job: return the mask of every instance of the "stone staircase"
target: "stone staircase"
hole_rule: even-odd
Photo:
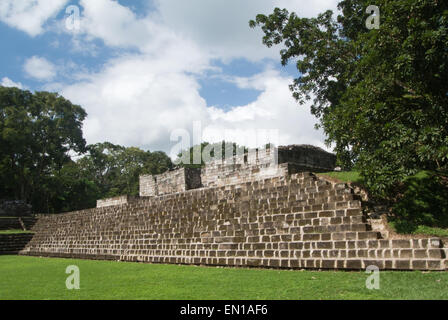
[[[360,196],[345,184],[333,183],[309,173],[298,173],[290,175],[237,183],[219,187],[197,189],[155,197],[141,198],[123,205],[92,209],[59,215],[41,216],[33,228],[35,235],[20,254],[25,255],[165,263],[225,266],[359,270],[375,264],[381,269],[402,270],[444,270],[448,268],[446,257],[447,249],[439,238],[417,239],[390,239],[379,231],[373,229],[368,216],[364,213]]]
[[[27,230],[31,230],[31,229],[34,225],[36,223],[37,219],[36,217],[10,217],[12,218],[5,217],[7,218],[0,217],[0,230],[21,230],[19,229]]]
[[[18,254],[27,244],[32,238],[34,234],[25,232],[25,231],[29,230],[33,227],[37,220],[35,217],[14,217],[8,218],[0,217],[0,231],[11,230],[23,230],[24,232],[10,233],[0,234],[0,255],[11,255]]]
[[[23,233],[21,234],[0,234],[0,255],[15,255],[19,253],[28,243],[32,238],[34,234],[28,233]]]
[[[0,218],[0,230],[15,230],[22,229],[21,222],[20,224],[19,218],[13,217],[15,218]]]
[[[35,224],[37,220],[37,218],[35,217],[20,217],[19,220],[19,222],[23,230],[31,230]]]

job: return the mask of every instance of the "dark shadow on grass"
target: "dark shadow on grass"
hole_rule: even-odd
[[[408,178],[404,184],[402,193],[398,202],[394,204],[392,208],[393,216],[390,220],[394,222],[395,229],[399,233],[412,233],[416,231],[419,226],[424,226],[440,228],[448,228],[448,185],[435,175],[428,175],[424,177],[416,177]]]

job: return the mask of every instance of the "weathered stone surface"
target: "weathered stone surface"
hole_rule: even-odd
[[[333,171],[336,165],[336,155],[327,152],[320,148],[314,146],[308,145],[291,145],[289,146],[282,146],[278,148],[278,163],[290,163],[296,165],[296,167],[300,167],[300,171],[324,172]]]
[[[121,205],[126,204],[136,199],[134,197],[126,195],[125,196],[121,196],[110,198],[105,199],[97,200],[97,204],[96,207],[99,208],[104,207]]]
[[[151,175],[141,175],[139,178],[139,193],[140,197],[146,197],[159,195],[158,194],[157,184],[155,176]]]
[[[0,255],[15,254],[19,253],[29,242],[32,239],[33,235],[31,234],[0,234]]]
[[[334,155],[310,146],[290,146],[264,150],[250,150],[248,154],[234,157],[228,160],[208,163],[203,169],[181,169],[167,172],[161,175],[140,177],[140,199],[126,196],[98,201],[97,208],[58,215],[41,215],[37,217],[5,219],[0,224],[0,229],[33,227],[35,234],[0,237],[0,252],[15,253],[38,256],[129,261],[135,262],[283,268],[346,269],[358,270],[374,265],[382,269],[444,270],[448,265],[446,258],[447,249],[441,239],[389,239],[371,225],[364,213],[360,199],[347,184],[332,183],[302,170],[329,171],[334,165]],[[14,216],[14,210],[7,209],[7,215]],[[23,205],[17,212],[28,212]]]
[[[320,172],[321,171],[331,171],[335,168],[336,156],[319,148],[307,145],[292,145],[283,147],[268,149],[250,149],[247,154],[238,155],[222,160],[217,160],[207,163],[203,169],[179,169],[154,176],[148,175],[140,177],[140,196],[154,196],[186,191],[202,187],[209,188],[256,181],[274,177],[279,177],[294,173],[308,171]],[[315,189],[321,191],[329,190],[329,186],[316,184]]]
[[[395,269],[442,270],[447,265],[442,241],[434,246],[435,239],[403,240],[381,239],[381,233],[372,231],[361,209],[361,203],[356,201],[353,194],[309,173],[298,173],[224,186],[198,189],[138,199],[118,206],[111,206],[57,215],[40,216],[34,227],[35,235],[21,253],[27,255],[164,263],[283,268],[361,269],[373,264],[382,269]],[[321,203],[321,207],[315,207],[318,198]]]
[[[201,188],[201,169],[191,168],[182,168],[175,170],[166,172],[162,174],[153,176],[154,175],[146,175],[140,176],[140,196],[142,197],[155,196],[183,192],[192,189]]]

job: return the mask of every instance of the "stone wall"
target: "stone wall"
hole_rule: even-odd
[[[294,173],[308,171],[318,172],[327,171],[332,171],[335,167],[336,159],[335,155],[316,147],[305,145],[294,145],[290,146],[268,149],[252,149],[246,154],[236,156],[225,161],[214,161],[206,164],[201,173],[202,183],[203,187],[214,187],[240,183],[249,182],[272,177],[278,177]]]
[[[336,166],[336,157],[334,154],[327,152],[320,148],[314,146],[308,145],[292,145],[288,146],[283,146],[278,148],[278,163],[290,163],[295,164],[297,168],[301,167],[301,171],[323,172],[333,171]]]
[[[217,187],[235,184],[255,181],[268,178],[284,176],[290,173],[288,164],[273,165],[269,163],[257,165],[253,165],[248,163],[240,164],[242,163],[228,163],[214,162],[216,163],[210,164],[203,168],[201,173],[202,185],[207,188],[213,187]]]
[[[34,225],[36,218],[29,216],[25,217],[0,217],[0,231],[9,230],[18,230],[15,232],[10,234],[6,233],[4,234],[0,233],[0,255],[7,255],[18,254],[26,245],[32,238],[33,234],[24,232]],[[19,230],[23,230],[23,233],[19,233],[18,229]]]
[[[202,187],[201,173],[201,169],[197,168],[186,168],[185,171],[185,189],[184,191],[188,190],[197,189],[201,187]]]
[[[140,196],[143,197],[154,196],[168,194],[180,192],[201,187],[201,182],[200,169],[190,168],[181,168],[181,169],[170,171],[157,175],[145,175],[140,177]]]
[[[252,149],[246,154],[235,156],[225,160],[218,160],[207,163],[202,169],[201,174],[202,186],[206,188],[222,186],[258,180],[265,178],[280,176],[288,174],[287,165],[279,166],[277,162],[276,151],[270,152],[270,149],[263,150]]]
[[[239,155],[223,160],[217,160],[209,162],[201,169],[179,169],[155,176],[147,175],[140,177],[140,197],[150,196],[161,195],[185,191],[202,187],[207,188],[249,182],[267,178],[283,176],[292,173],[308,171],[318,172],[327,171],[333,171],[336,161],[335,155],[316,147],[305,145],[294,145],[284,147],[265,149],[251,149],[245,154]]]
[[[26,233],[22,233],[20,234],[0,234],[0,255],[14,255],[19,253],[29,242],[32,238],[34,234]]]
[[[0,230],[17,230],[22,229],[22,226],[20,222],[19,218],[14,218],[10,217],[12,218],[0,218]]]
[[[372,231],[357,195],[346,184],[333,184],[308,173],[300,173],[290,175],[212,188],[205,188],[137,200],[120,206],[105,207],[57,215],[41,216],[34,227],[35,236],[20,253],[24,255],[149,262],[154,263],[196,264],[222,266],[329,269],[362,269],[370,265],[377,265],[380,269],[421,270],[445,270],[448,266],[446,258],[447,249],[440,239],[383,239],[380,232]]]
[[[119,196],[105,199],[97,200],[97,204],[96,207],[99,208],[104,207],[121,205],[126,204],[130,202],[136,198],[134,197],[126,195],[124,196]]]
[[[151,175],[141,175],[139,178],[139,193],[140,197],[146,197],[158,195],[157,185],[156,181],[155,176]]]

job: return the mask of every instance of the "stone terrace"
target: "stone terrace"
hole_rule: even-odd
[[[165,195],[138,199],[123,205],[99,208],[64,214],[40,217],[34,227],[35,234],[21,254],[25,255],[165,263],[252,267],[331,269],[363,269],[370,265],[377,265],[380,269],[421,270],[444,270],[448,268],[446,257],[447,249],[439,239],[382,239],[380,233],[371,230],[371,226],[363,212],[361,201],[347,185],[331,183],[310,173],[297,173],[229,185],[197,189]]]

